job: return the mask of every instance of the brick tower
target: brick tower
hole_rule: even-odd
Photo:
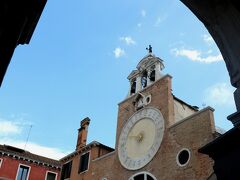
[[[207,107],[201,110],[194,106],[189,105],[172,94],[172,77],[162,72],[164,67],[163,60],[153,54],[151,45],[147,55],[140,60],[135,70],[132,71],[128,77],[130,83],[128,95],[123,101],[119,103],[116,136],[116,143],[114,151],[110,151],[102,150],[103,155],[95,155],[93,144],[81,146],[78,152],[72,154],[80,155],[84,148],[91,154],[87,170],[82,173],[73,175],[71,179],[130,180],[176,180],[198,180],[212,178],[214,177],[212,168],[213,162],[209,157],[198,152],[198,149],[214,139],[217,135],[214,124],[213,111],[212,107]],[[74,159],[73,164],[73,169],[77,168],[78,163]],[[65,159],[69,161],[70,155]]]

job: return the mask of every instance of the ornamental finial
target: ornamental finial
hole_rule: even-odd
[[[148,48],[145,49],[148,50],[149,53],[152,53],[152,46],[150,44]]]

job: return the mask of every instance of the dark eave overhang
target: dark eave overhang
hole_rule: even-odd
[[[0,86],[1,86],[4,76],[6,72],[12,56],[17,45],[22,44],[28,44],[30,41],[37,24],[44,8],[47,0],[23,0],[19,1],[13,0],[1,0],[0,3],[0,61]]]
[[[238,127],[234,127],[228,131],[211,142],[204,146],[199,149],[199,152],[205,154],[209,155],[210,157],[215,158],[231,152],[232,149],[229,147],[240,147],[240,142],[238,138],[235,137],[240,137],[240,130]]]
[[[94,141],[90,143],[80,149],[81,150],[75,151],[60,159],[59,161],[64,163],[65,162],[69,161],[71,159],[77,155],[82,154],[84,152],[88,151],[93,147],[99,146],[100,147],[110,151],[110,152],[113,151],[114,151],[114,149],[110,147],[100,143],[96,141]]]
[[[46,162],[46,161],[38,159],[36,159],[29,157],[28,156],[23,154],[24,155],[21,155],[14,153],[1,150],[0,151],[0,157],[2,156],[6,156],[13,159],[17,160],[24,161],[31,163],[37,164],[38,165],[47,167],[52,168],[53,168],[60,170],[61,168],[61,164],[59,160],[57,163],[57,159],[55,163]]]

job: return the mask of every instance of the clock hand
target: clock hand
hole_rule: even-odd
[[[141,142],[143,140],[144,134],[145,133],[141,132],[137,135],[130,135],[127,137],[132,137],[136,138],[138,142]]]
[[[137,141],[140,143],[143,139],[144,137],[144,133],[142,132],[141,131],[138,135]]]

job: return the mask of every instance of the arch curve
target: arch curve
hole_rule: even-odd
[[[137,180],[139,178],[143,178],[145,180],[157,180],[157,178],[152,174],[146,171],[141,171],[143,172],[139,172],[131,176],[128,180]]]

